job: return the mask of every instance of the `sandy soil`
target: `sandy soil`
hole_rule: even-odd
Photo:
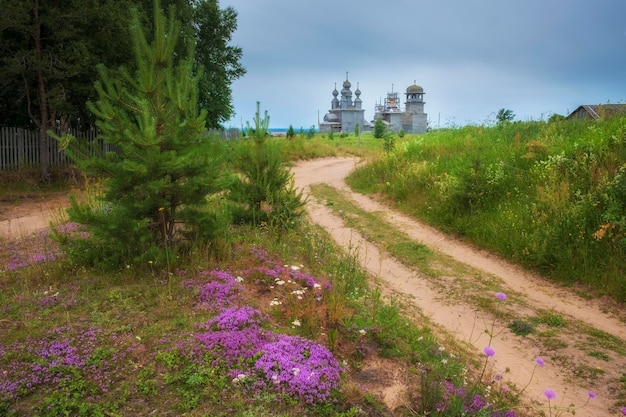
[[[552,404],[564,409],[573,403],[579,407],[587,401],[589,389],[598,395],[584,407],[576,409],[576,415],[586,417],[608,417],[617,415],[615,387],[626,370],[626,358],[608,350],[605,357],[590,356],[583,346],[587,338],[584,334],[578,334],[572,323],[584,323],[615,337],[626,340],[625,314],[606,300],[584,300],[573,291],[553,285],[544,279],[472,247],[390,209],[366,196],[351,192],[343,180],[359,163],[356,158],[327,158],[298,163],[293,169],[296,186],[308,193],[310,184],[325,183],[344,191],[364,210],[383,213],[385,220],[417,241],[470,267],[478,273],[454,278],[472,280],[480,272],[501,285],[500,291],[515,296],[516,304],[505,301],[504,305],[526,315],[543,309],[563,315],[569,325],[563,329],[566,346],[550,349],[533,337],[523,338],[513,335],[501,322],[490,345],[496,350],[490,373],[504,375],[504,384],[513,384],[521,388],[530,383],[524,392],[527,401],[546,411],[545,389],[550,388],[558,394]],[[469,297],[458,296],[452,299],[443,284],[436,285],[418,271],[409,269],[386,254],[356,231],[346,227],[343,218],[331,208],[310,197],[307,209],[309,218],[327,230],[339,245],[357,255],[361,263],[389,293],[397,293],[414,305],[417,319],[427,318],[440,332],[451,335],[459,342],[474,347],[478,356],[490,341],[485,330],[494,320],[467,302]],[[0,201],[0,239],[10,239],[46,229],[50,221],[58,218],[61,209],[67,205],[67,197],[61,193],[44,197],[27,197],[16,202]],[[401,369],[390,370],[390,363],[381,363],[379,369],[374,365],[364,369],[365,374],[392,375],[388,378],[380,378],[379,391],[391,408],[404,402]],[[544,357],[546,365],[533,372],[536,356]]]
[[[390,209],[366,196],[351,192],[343,180],[359,163],[356,158],[331,158],[302,162],[293,168],[296,185],[307,193],[311,184],[326,183],[347,193],[364,210],[384,213],[385,220],[414,239],[501,282],[501,292],[512,294],[522,301],[513,306],[527,312],[546,310],[560,314],[569,323],[581,322],[626,341],[626,325],[623,319],[623,312],[610,308],[607,300],[585,300],[570,290],[550,284],[546,280],[459,241]],[[574,404],[579,407],[587,401],[589,389],[598,395],[585,406],[576,410],[576,416],[603,417],[616,415],[614,388],[626,368],[625,358],[613,353],[608,361],[594,357],[576,347],[586,341],[586,336],[578,334],[575,329],[566,335],[567,346],[552,351],[537,343],[537,339],[515,336],[503,324],[490,344],[495,350],[492,372],[504,375],[504,380],[521,388],[530,383],[524,392],[527,401],[537,405],[538,410],[545,406],[544,390],[549,388],[557,392],[557,399],[551,402],[562,409]],[[408,296],[421,313],[442,330],[454,336],[457,340],[474,346],[478,356],[489,341],[489,335],[484,331],[494,320],[462,300],[452,302],[440,285],[435,285],[418,271],[411,270],[382,252],[356,231],[346,227],[340,215],[331,208],[310,197],[308,207],[309,218],[326,229],[341,246],[357,255],[362,265],[390,290]],[[391,392],[382,391],[392,405],[402,401],[397,391]],[[537,356],[545,358],[546,366],[537,368],[531,379]],[[581,376],[582,370],[587,370],[591,374]]]
[[[45,230],[49,227],[50,221],[63,218],[64,208],[68,206],[69,202],[66,193],[53,193],[45,195],[28,195],[18,196],[10,200],[0,200],[0,238],[11,239],[15,239],[34,232]]]

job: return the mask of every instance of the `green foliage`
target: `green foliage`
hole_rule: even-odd
[[[93,263],[114,267],[153,260],[163,252],[168,263],[171,251],[187,239],[202,247],[218,238],[216,232],[220,230],[220,214],[207,208],[207,197],[221,190],[221,144],[205,135],[205,113],[198,110],[197,87],[199,76],[194,74],[192,60],[181,59],[175,66],[173,52],[177,44],[178,24],[171,16],[167,22],[157,6],[154,18],[155,38],[149,42],[139,23],[139,16],[135,12],[132,29],[137,70],[133,75],[126,67],[115,73],[99,66],[101,80],[97,83],[98,101],[89,107],[97,116],[102,140],[118,151],[90,158],[84,146],[71,137],[60,139],[77,166],[88,174],[104,179],[104,190],[99,205],[83,204],[73,200],[69,218],[87,226],[90,236],[79,248],[86,251],[82,256],[93,259]]]
[[[614,117],[599,121],[571,120],[546,122],[500,123],[492,127],[476,126],[431,131],[427,141],[423,138],[411,138],[385,157],[356,170],[348,181],[360,191],[385,193],[397,202],[398,206],[444,230],[462,234],[468,239],[524,265],[566,282],[579,282],[594,286],[600,292],[610,294],[618,300],[626,300],[626,286],[621,267],[626,255],[626,118]]]
[[[373,136],[377,139],[382,139],[384,136],[387,129],[385,124],[383,120],[381,119],[377,119],[374,126]]]
[[[554,123],[566,120],[566,117],[562,115],[556,113],[552,115],[551,115],[548,120],[549,123]]]
[[[562,327],[566,324],[563,316],[555,312],[543,310],[538,316],[532,319],[538,323],[545,324],[551,327]]]
[[[496,119],[498,123],[510,122],[514,120],[515,116],[515,115],[512,110],[508,109],[501,108],[497,113],[496,115]]]
[[[311,139],[315,136],[316,132],[316,129],[314,125],[312,125],[309,129],[307,133],[307,139]]]
[[[386,132],[383,136],[384,144],[383,142],[383,147],[384,151],[388,154],[392,152],[395,148],[395,139],[394,135],[390,132]]]
[[[141,24],[149,31],[154,29],[148,23],[155,7],[152,0],[125,0],[90,2],[69,0],[62,4],[53,2],[28,2],[20,0],[5,0],[0,18],[0,42],[3,46],[0,71],[0,124],[28,126],[35,120],[35,124],[42,122],[41,117],[45,115],[50,123],[45,128],[51,128],[56,117],[64,126],[91,123],[94,117],[86,107],[87,101],[95,95],[94,82],[98,79],[97,64],[101,63],[112,69],[122,65],[133,66],[132,36],[128,29],[131,17],[128,11],[134,8],[138,11]],[[165,2],[176,6],[172,11],[177,20],[184,22],[176,52],[185,54],[190,42],[194,49],[194,71],[204,68],[198,84],[200,107],[207,111],[209,127],[216,127],[233,114],[230,84],[246,72],[240,62],[242,49],[228,44],[237,26],[237,13],[231,6],[221,10],[217,0],[205,0],[198,2]],[[28,98],[37,97],[40,76],[45,79],[46,94],[34,100]]]
[[[4,46],[0,60],[0,124],[27,127],[44,123],[44,129],[52,128],[56,118],[65,128],[70,123],[78,123],[78,116],[83,124],[92,118],[86,108],[86,101],[95,94],[93,83],[97,79],[96,64],[101,63],[117,67],[132,60],[131,42],[128,28],[130,17],[127,11],[133,7],[133,0],[122,0],[114,2],[89,2],[70,0],[63,3],[39,1],[3,0],[0,22],[0,43]],[[40,87],[45,89],[45,95],[37,93]],[[99,27],[97,32],[92,27]],[[40,85],[39,80],[46,82]]]
[[[230,189],[229,198],[237,204],[235,208],[235,220],[255,223],[253,224],[265,223],[282,228],[288,228],[300,215],[305,202],[302,197],[302,192],[296,190],[291,173],[284,163],[279,144],[268,141],[267,132],[270,118],[266,110],[262,118],[258,101],[254,121],[254,129],[247,123],[247,131],[252,132],[252,140],[245,140],[233,144],[232,157],[232,164],[237,174],[233,179]]]
[[[220,9],[218,0],[205,0],[196,2],[185,2],[192,10],[192,20],[187,26],[196,29],[191,39],[195,40],[194,54],[195,64],[195,71],[201,70],[198,85],[198,95],[199,107],[207,113],[207,126],[211,128],[218,128],[221,124],[230,119],[234,112],[231,86],[232,82],[244,75],[246,71],[240,62],[243,53],[241,48],[229,44],[237,27],[237,11],[232,7]]]
[[[295,136],[295,131],[292,125],[290,125],[286,133],[286,137],[289,139],[293,139]]]
[[[529,322],[522,320],[514,320],[506,326],[516,335],[521,336],[527,336],[535,331],[534,326]]]

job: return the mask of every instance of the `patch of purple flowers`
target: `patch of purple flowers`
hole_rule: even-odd
[[[229,368],[229,376],[237,380],[245,377],[250,383],[245,386],[249,389],[271,388],[286,394],[298,397],[309,403],[328,401],[332,391],[339,386],[341,368],[330,351],[318,344],[304,338],[278,334],[263,329],[262,324],[267,318],[259,311],[248,306],[223,309],[221,313],[206,324],[207,331],[196,335],[196,339],[222,364]]]
[[[327,401],[333,389],[337,388],[340,380],[340,366],[330,351],[323,346],[306,339],[297,336],[277,335],[277,340],[266,344],[261,347],[262,354],[254,365],[255,369],[261,372],[265,379],[273,384],[281,390],[291,395],[297,395],[306,402],[310,403]]]
[[[2,248],[6,253],[11,254],[10,259],[6,267],[7,270],[14,271],[28,266],[57,260],[60,255],[61,251],[57,242],[50,238],[49,232],[41,232],[8,243]],[[77,223],[69,222],[56,227],[57,234],[66,235],[74,234],[79,231],[79,226]]]
[[[245,306],[241,307],[232,307],[224,309],[220,314],[208,321],[206,325],[207,329],[215,331],[239,331],[251,327],[259,327],[267,317],[259,311],[249,306]]]
[[[40,388],[60,389],[79,375],[83,378],[90,395],[95,396],[106,393],[116,382],[119,371],[119,364],[128,352],[121,348],[101,356],[97,348],[99,339],[102,335],[102,331],[91,329],[75,332],[65,327],[55,329],[45,338],[23,340],[10,345],[0,345],[0,402],[11,402],[21,397],[29,395]]]
[[[199,292],[199,303],[198,307],[212,311],[217,311],[231,304],[236,298],[241,289],[235,277],[229,273],[224,271],[215,270],[210,272],[203,271],[199,274],[203,277],[212,277],[211,281],[204,283],[200,283],[196,280],[187,280],[182,283],[188,288],[197,288]]]
[[[265,249],[256,247],[250,248],[250,253],[256,256],[258,260],[262,262],[265,266],[250,269],[244,272],[245,276],[252,273],[259,273],[274,278],[282,278],[284,281],[290,279],[312,289],[332,290],[331,282],[317,280],[312,276],[303,272],[298,268],[290,267],[286,265],[282,265],[272,259]]]
[[[445,412],[450,412],[459,413],[453,415],[474,416],[484,416],[489,415],[492,417],[516,417],[515,411],[509,410],[493,410],[493,405],[489,403],[479,394],[470,392],[466,389],[462,387],[457,387],[451,382],[444,382],[443,387],[443,393],[442,400],[437,406],[437,410]]]
[[[323,290],[330,291],[332,287],[331,283],[327,281],[322,281],[312,276],[297,269],[280,265],[276,265],[270,268],[268,267],[259,267],[245,271],[244,274],[247,275],[254,273],[258,273],[275,279],[280,278],[284,280],[291,280],[311,289],[318,290]]]

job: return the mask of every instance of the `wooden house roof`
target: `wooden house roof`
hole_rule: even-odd
[[[601,104],[599,105],[582,105],[577,108],[567,116],[567,119],[587,118],[588,119],[600,119],[613,116],[626,114],[626,104]]]

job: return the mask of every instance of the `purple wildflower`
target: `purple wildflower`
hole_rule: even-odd
[[[544,360],[540,357],[537,357],[535,361],[538,366],[543,367],[545,364]]]
[[[260,325],[265,317],[260,311],[248,306],[242,307],[233,307],[225,309],[217,316],[207,322],[207,328],[222,331],[236,331],[253,326],[260,326]]]
[[[493,357],[495,354],[495,350],[490,346],[488,346],[484,348],[484,354],[488,357]]]
[[[505,293],[499,292],[497,293],[496,294],[496,298],[498,298],[500,300],[506,300],[507,297]]]
[[[545,397],[549,400],[553,400],[556,399],[556,392],[551,389],[546,389],[544,392]]]
[[[589,391],[588,394],[588,398],[591,399],[595,399],[596,397],[596,396],[595,392],[591,391]]]
[[[626,416],[626,407],[621,407],[623,408],[620,408],[621,413],[625,416]]]
[[[262,354],[254,366],[256,370],[262,372],[267,380],[281,390],[291,395],[297,396],[309,403],[328,401],[332,390],[338,387],[340,380],[340,366],[330,351],[323,346],[304,338],[285,335],[278,335],[277,340],[269,343],[262,347]]]

